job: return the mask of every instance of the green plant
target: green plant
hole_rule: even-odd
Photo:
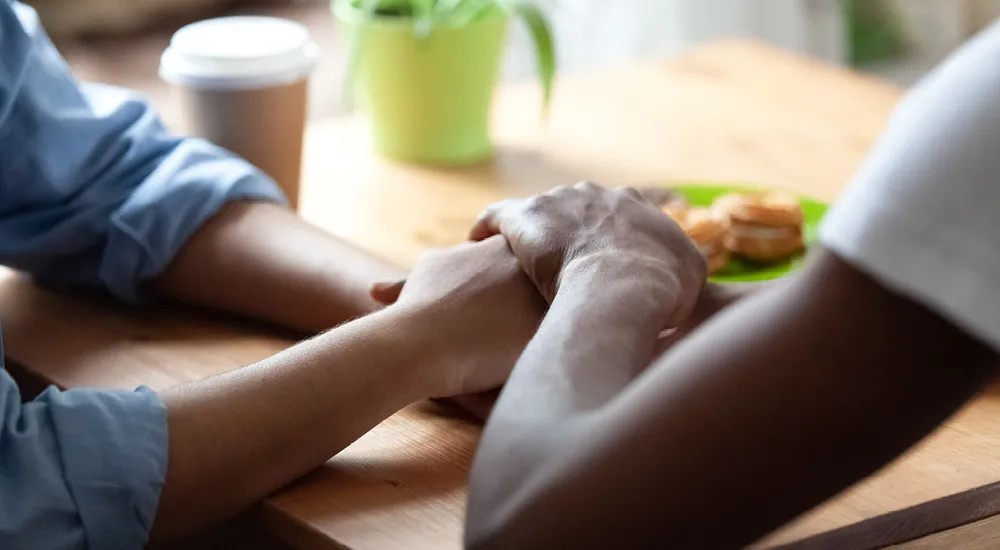
[[[907,47],[905,34],[901,26],[899,14],[892,10],[892,6],[880,1],[868,0],[844,0],[843,3],[848,32],[850,63],[855,66],[862,66],[897,57],[904,53]]]
[[[436,27],[461,27],[502,12],[513,18],[519,18],[525,23],[532,37],[537,68],[543,91],[543,108],[547,111],[551,98],[556,67],[555,48],[551,30],[546,18],[536,5],[520,0],[334,0],[334,7],[342,3],[369,21],[379,18],[411,18],[414,35],[420,38],[427,38]],[[347,86],[353,85],[358,58],[362,45],[362,36],[359,32],[353,39],[348,67]]]

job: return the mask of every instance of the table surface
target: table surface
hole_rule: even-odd
[[[307,139],[302,214],[306,219],[403,265],[412,265],[426,249],[459,243],[476,214],[488,203],[505,196],[527,194],[580,179],[635,185],[701,180],[760,183],[832,201],[858,164],[884,124],[900,93],[893,86],[747,41],[715,43],[674,59],[561,79],[549,120],[541,120],[537,86],[506,87],[498,96],[495,111],[496,160],[468,169],[435,169],[392,164],[372,157],[359,119],[314,123]],[[289,543],[304,548],[449,548],[459,546],[466,477],[478,431],[475,423],[425,402],[399,412],[305,479],[269,498],[259,510],[259,520]],[[12,272],[0,272],[0,312],[4,319],[6,350],[12,366],[62,386],[165,387],[230,370],[265,357],[291,344],[287,337],[251,323],[179,309],[130,310],[99,298],[59,295],[40,289]],[[1000,480],[1000,401],[989,391],[903,459],[773,535],[767,543],[788,542],[936,498]],[[959,537],[982,531],[972,524],[944,535]]]

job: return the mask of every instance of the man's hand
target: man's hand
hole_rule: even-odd
[[[464,395],[493,389],[504,383],[524,347],[534,334],[544,314],[546,304],[526,277],[502,237],[493,237],[477,243],[466,243],[450,249],[428,253],[418,264],[410,275],[394,307],[412,310],[449,340],[450,361],[444,366],[440,396]]]
[[[572,187],[561,187],[547,193],[526,199],[512,199],[492,205],[478,219],[470,234],[471,240],[480,240],[499,234],[503,235],[528,276],[546,299],[552,301],[566,274],[580,267],[589,270],[612,266],[618,274],[623,268],[651,275],[643,279],[654,287],[642,289],[664,300],[666,327],[673,327],[686,319],[693,309],[706,278],[706,267],[703,257],[678,226],[638,191],[630,188],[611,190],[589,183],[580,183]]]

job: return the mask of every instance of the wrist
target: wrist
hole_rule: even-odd
[[[396,383],[404,384],[411,388],[413,401],[440,396],[447,388],[448,383],[446,366],[453,360],[454,350],[447,337],[449,331],[434,319],[433,306],[418,305],[414,306],[394,305],[375,313],[369,316],[382,318],[385,324],[378,329],[390,335],[386,341],[386,353],[399,351],[400,357]]]
[[[666,324],[670,313],[670,306],[675,298],[665,281],[669,280],[670,274],[663,261],[595,255],[572,260],[567,263],[560,276],[559,289],[552,307],[562,309],[578,308],[587,315],[601,317],[608,323],[625,324],[634,328],[637,334],[658,334]]]
[[[590,298],[597,298],[607,294],[609,289],[616,289],[616,299],[626,299],[637,307],[644,307],[665,315],[667,313],[662,306],[674,299],[674,290],[669,283],[673,280],[671,264],[661,259],[617,254],[598,253],[571,259],[565,265],[559,277],[559,291],[564,291],[588,294]]]

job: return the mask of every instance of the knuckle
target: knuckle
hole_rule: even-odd
[[[544,193],[546,194],[541,194],[534,197],[535,204],[539,206],[545,207],[550,206],[555,203],[558,199],[553,195],[549,193]]]
[[[635,188],[630,186],[625,186],[623,187],[617,188],[625,195],[637,201],[644,202],[642,203],[648,202],[642,192]]]
[[[484,212],[484,214],[493,215],[498,215],[510,209],[518,203],[518,199],[505,199],[493,203],[488,206]]]
[[[548,203],[548,202],[544,195],[535,195],[524,200],[521,206],[521,210],[525,213],[530,214],[538,214],[544,211]]]
[[[551,193],[536,195],[524,200],[521,208],[521,212],[530,216],[551,216],[557,209],[558,204],[563,200],[560,197]]]
[[[489,206],[481,212],[476,217],[474,221],[475,225],[483,224],[496,217],[498,211],[492,206]]]
[[[442,260],[447,253],[446,249],[440,248],[432,248],[423,253],[420,258],[418,263],[424,264],[435,263]]]

